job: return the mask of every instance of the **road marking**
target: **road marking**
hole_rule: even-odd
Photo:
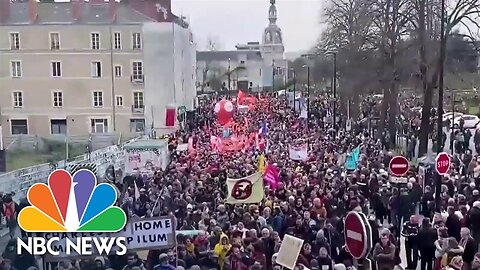
[[[347,237],[350,238],[351,238],[358,241],[362,241],[362,235],[359,233],[351,230],[347,230]]]

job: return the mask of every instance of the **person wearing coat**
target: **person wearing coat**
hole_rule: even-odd
[[[396,247],[390,242],[388,234],[384,233],[380,239],[380,243],[376,243],[373,253],[373,258],[377,263],[377,270],[390,270],[394,269],[395,263],[395,253]]]
[[[474,259],[476,253],[478,249],[478,245],[474,238],[470,235],[470,231],[468,228],[464,227],[461,230],[461,235],[460,246],[463,247],[464,251],[462,255],[463,263],[463,269],[468,270],[472,269],[472,263]]]
[[[429,217],[422,220],[422,225],[417,236],[418,242],[418,247],[420,252],[421,260],[421,270],[433,270],[433,264],[435,256],[435,252],[436,248],[434,243],[437,239],[437,233],[435,229],[431,225]]]

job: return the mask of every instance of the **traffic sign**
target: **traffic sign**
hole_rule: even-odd
[[[347,215],[345,219],[344,232],[344,236],[346,243],[347,248],[352,257],[356,259],[362,259],[369,253],[372,248],[372,236],[371,227],[366,218],[364,214],[360,212],[351,211]]]
[[[401,156],[396,156],[392,158],[389,164],[389,171],[391,175],[396,176],[402,176],[406,174],[408,172],[409,168],[409,162],[405,157]]]
[[[443,175],[447,174],[450,168],[451,164],[450,156],[447,153],[443,152],[438,154],[435,160],[435,167],[438,174]]]

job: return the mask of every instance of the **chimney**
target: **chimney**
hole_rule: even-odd
[[[10,16],[10,0],[0,0],[0,23],[5,23],[9,20]]]
[[[117,19],[117,2],[114,0],[109,0],[108,6],[109,8],[109,15],[112,23],[115,23]]]
[[[35,24],[37,20],[38,16],[38,4],[36,0],[29,0],[28,6],[28,10],[29,20],[30,24]]]
[[[81,20],[82,6],[82,0],[72,0],[71,2],[72,7],[71,9],[72,17],[75,23]]]

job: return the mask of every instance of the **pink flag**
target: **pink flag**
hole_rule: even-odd
[[[279,178],[279,173],[278,168],[274,165],[268,165],[266,169],[264,174],[264,178],[266,185],[270,186],[271,189],[276,190],[277,186],[278,188]]]

